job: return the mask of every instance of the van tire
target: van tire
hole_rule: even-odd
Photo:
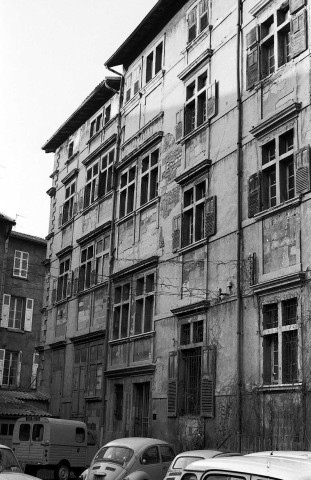
[[[58,464],[54,471],[54,479],[57,480],[69,480],[70,474],[70,469],[69,464],[65,462],[62,462]]]

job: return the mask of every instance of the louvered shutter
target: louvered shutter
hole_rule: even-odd
[[[180,215],[173,217],[172,236],[172,251],[175,252],[180,248],[181,226],[181,215]]]
[[[29,333],[32,329],[33,310],[34,300],[27,297],[26,302],[25,314],[24,329],[25,331],[29,331]]]
[[[79,367],[74,367],[73,372],[73,379],[72,398],[72,412],[73,414],[77,414],[78,412],[79,398],[79,379],[80,371]]]
[[[215,82],[208,87],[207,86],[206,99],[206,118],[209,119],[213,117],[217,114],[217,87],[216,80]]]
[[[80,267],[79,270],[78,290],[79,292],[83,290],[84,290],[85,286],[85,266],[84,268]]]
[[[37,383],[37,375],[39,360],[39,355],[38,353],[34,353],[33,356],[32,370],[31,379],[31,383],[30,387],[33,389],[36,389]]]
[[[5,353],[5,349],[0,349],[0,385],[2,385],[3,379],[4,367]]]
[[[98,187],[98,198],[100,198],[105,195],[106,191],[105,186],[106,181],[105,183],[107,172],[107,171],[105,172],[100,172],[99,176]]]
[[[63,222],[63,206],[60,206],[59,210],[58,225],[60,228]]]
[[[213,345],[208,347],[203,347],[202,354],[202,366],[201,389],[201,416],[211,418],[214,416],[215,379],[216,367],[216,350]]]
[[[177,412],[177,352],[169,352],[168,365],[168,389],[167,396],[168,402],[167,406],[168,410],[168,416],[176,416]]]
[[[261,172],[259,171],[249,177],[248,184],[248,214],[249,218],[253,217],[257,213],[261,212]]]
[[[8,328],[9,318],[10,305],[11,295],[7,294],[4,294],[3,297],[2,311],[1,320],[1,327],[6,328]]]
[[[305,50],[307,49],[307,12],[305,9],[295,15],[291,19],[291,57],[293,58],[297,56]]]
[[[21,372],[22,358],[22,352],[20,351],[18,355],[17,367],[16,380],[16,386],[19,387],[20,385]]]
[[[78,205],[78,209],[79,211],[83,210],[84,206],[84,188],[82,188],[79,192],[78,197],[79,195]]]
[[[73,206],[73,214],[71,215],[75,216],[77,214],[78,210],[79,199],[78,194],[76,194],[74,195]]]
[[[247,52],[246,65],[246,90],[248,90],[252,88],[260,79],[260,74],[259,53],[259,49],[258,45],[255,45],[254,47]]]
[[[79,267],[77,267],[74,269],[73,276],[73,294],[76,295],[78,293],[79,289]]]
[[[294,13],[302,7],[305,6],[305,0],[289,0],[289,5],[290,13],[292,14]]]
[[[298,195],[306,192],[310,190],[310,145],[305,146],[307,147],[302,148],[296,152],[295,157],[296,182],[296,194]]]
[[[253,46],[257,43],[258,43],[258,27],[256,26],[250,30],[246,35],[246,47],[247,49],[252,47]]]
[[[216,234],[216,196],[212,196],[206,200],[205,209],[206,207],[205,214],[205,235],[207,239],[211,236]]]
[[[178,112],[177,112],[176,116],[175,135],[175,139],[176,141],[180,140],[183,136],[183,131],[184,113],[184,109],[183,109]]]
[[[73,271],[69,272],[67,278],[66,293],[66,297],[70,297],[72,293],[72,281]]]

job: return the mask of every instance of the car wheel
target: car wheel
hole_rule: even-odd
[[[69,480],[70,474],[70,469],[67,463],[60,463],[56,468],[54,474],[54,476],[55,480]]]

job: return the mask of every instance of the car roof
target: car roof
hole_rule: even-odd
[[[11,450],[11,448],[6,445],[4,445],[0,444],[0,448]]]
[[[168,443],[162,440],[152,438],[138,437],[125,437],[127,438],[122,438],[113,440],[104,445],[104,447],[111,446],[123,446],[129,448],[135,449],[136,448],[143,448],[144,446],[161,445],[169,445]]]
[[[218,456],[223,456],[240,455],[239,453],[231,452],[225,452],[220,450],[206,449],[202,449],[200,450],[194,450],[182,452],[177,455],[176,454],[175,460],[179,458],[184,457],[200,456],[204,458],[210,458]]]
[[[311,452],[309,451],[284,451],[280,450],[282,451],[266,451],[247,454],[246,456],[265,456],[269,457],[274,456],[288,458],[302,458],[311,459]]]
[[[200,460],[191,464],[184,469],[184,474],[188,471],[198,471],[202,472],[217,471],[231,471],[237,473],[246,473],[267,476],[271,478],[291,480],[297,480],[310,479],[311,465],[311,459],[302,457],[290,457],[274,456],[262,454],[255,455],[224,457],[217,457],[212,459]]]

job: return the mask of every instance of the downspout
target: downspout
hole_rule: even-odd
[[[9,239],[12,229],[16,224],[15,222],[13,223],[8,225],[6,230],[5,237],[4,252],[2,264],[1,278],[0,285],[0,294],[1,306],[3,303],[3,299],[5,284],[5,280],[7,264],[8,255]],[[0,319],[1,321],[2,314],[0,309]]]
[[[110,323],[112,318],[111,300],[112,286],[112,280],[111,280],[114,269],[115,251],[114,244],[115,246],[115,225],[117,201],[117,177],[115,173],[115,166],[118,162],[120,157],[121,133],[121,109],[123,100],[124,76],[120,73],[106,66],[107,69],[121,77],[121,80],[119,92],[111,87],[108,86],[105,80],[105,86],[116,94],[119,93],[119,97],[117,125],[116,153],[112,176],[112,208],[111,229],[109,255],[109,271],[107,293],[107,306],[106,329],[104,341],[104,350],[103,371],[104,375],[103,380],[103,387],[102,391],[103,407],[101,415],[101,435],[100,444],[102,446],[104,421],[106,417],[107,404],[106,400],[107,388],[107,382],[105,373],[107,369],[108,350],[109,332]]]
[[[237,374],[237,425],[238,451],[241,452],[242,418],[242,405],[243,355],[243,309],[242,300],[241,277],[241,258],[242,236],[242,177],[243,173],[242,158],[242,112],[241,89],[241,42],[242,0],[238,0],[237,25],[236,79],[237,81],[237,113],[238,117],[237,134],[237,310]]]

